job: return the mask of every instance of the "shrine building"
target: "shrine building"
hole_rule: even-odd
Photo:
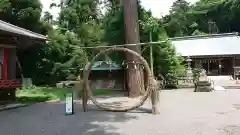
[[[240,72],[240,38],[237,33],[225,33],[223,34],[213,34],[209,35],[193,36],[180,37],[172,38],[170,39],[176,50],[176,52],[181,54],[184,58],[190,57],[192,61],[191,64],[192,68],[196,67],[197,64],[200,64],[206,71],[208,76],[223,76],[227,75],[228,76],[230,75],[235,78],[239,78]]]
[[[21,78],[17,78],[17,69],[19,68],[17,62],[17,49],[25,49],[29,47],[37,44],[41,44],[45,43],[47,38],[43,35],[36,33],[33,32],[0,20],[0,72],[0,105],[5,102],[15,100],[15,94],[16,88],[22,87],[21,86]]]

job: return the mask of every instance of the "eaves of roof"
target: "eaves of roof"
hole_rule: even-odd
[[[0,21],[0,30],[8,32],[15,34],[26,36],[32,38],[38,39],[41,40],[45,40],[47,39],[46,36],[39,34],[23,28],[19,27],[3,21],[1,19]]]
[[[192,36],[182,37],[172,38],[170,39],[172,43],[175,48],[177,53],[179,53],[183,56],[212,56],[231,55],[235,55],[240,54],[240,38],[238,35],[238,33],[225,33],[223,34],[218,34],[199,36]]]

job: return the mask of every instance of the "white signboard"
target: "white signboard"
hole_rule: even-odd
[[[72,93],[68,93],[66,96],[66,108],[65,112],[66,110],[66,115],[72,115],[73,113],[73,94]]]

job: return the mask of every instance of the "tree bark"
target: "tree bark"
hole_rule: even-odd
[[[132,44],[139,43],[140,41],[139,32],[138,13],[137,4],[137,0],[124,0],[122,1],[124,9],[124,13],[125,33],[125,43],[128,44]],[[142,73],[143,71],[138,64],[136,64],[139,60],[135,57],[132,55],[126,54],[126,59],[129,64],[128,65],[127,74],[129,95],[131,97],[136,97],[141,95],[141,94],[144,90],[143,74]],[[141,47],[139,46],[126,46],[126,48],[130,49],[139,53],[141,53]]]

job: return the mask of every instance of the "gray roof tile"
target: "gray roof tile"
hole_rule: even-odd
[[[220,55],[227,55],[240,54],[240,38],[238,35],[238,33],[228,33],[224,34],[219,34],[203,36],[195,36],[183,37],[171,38],[172,43],[176,49],[176,52],[180,53],[183,56],[201,56]]]
[[[12,33],[21,35],[26,36],[33,38],[42,40],[46,40],[46,37],[43,35],[33,32],[17,26],[11,24],[3,21],[1,19],[0,22],[0,30]]]

